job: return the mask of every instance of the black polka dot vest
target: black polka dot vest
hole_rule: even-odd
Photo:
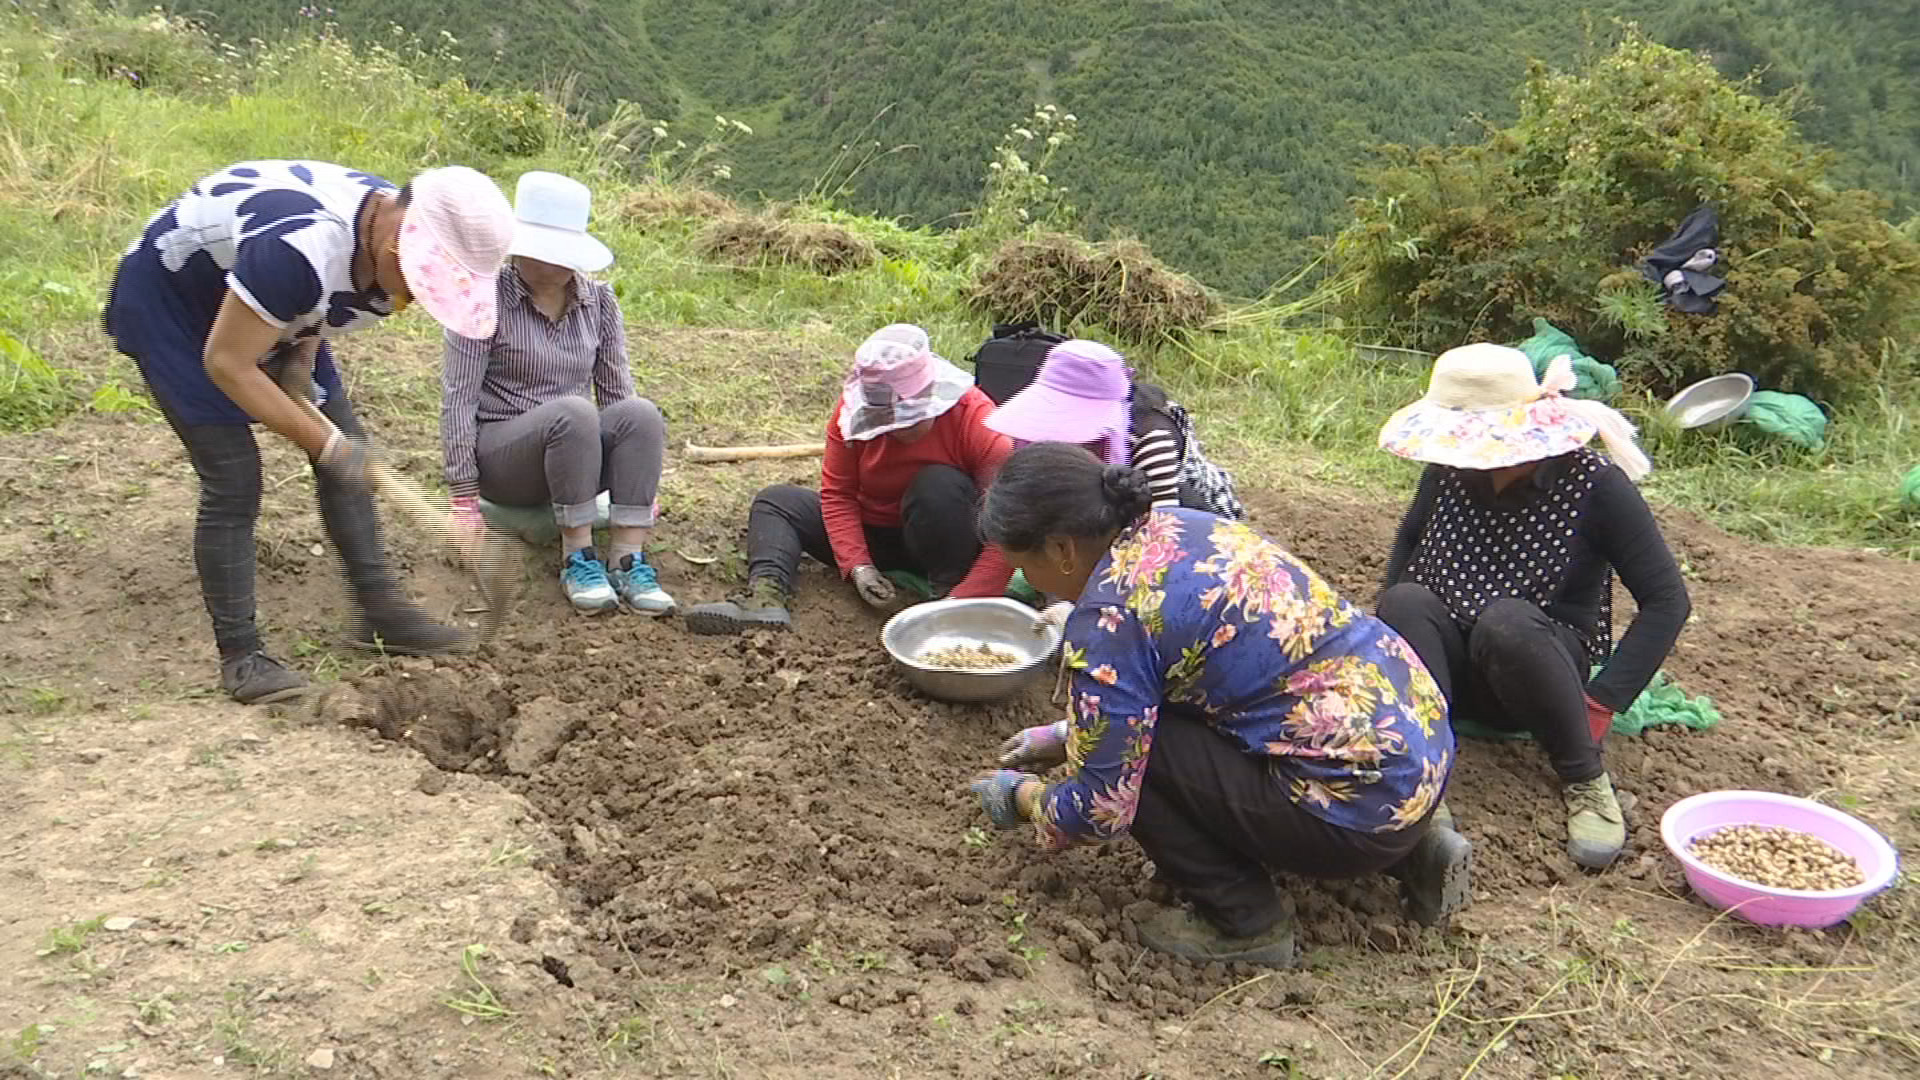
[[[1574,556],[1580,523],[1597,478],[1609,463],[1599,454],[1582,448],[1558,480],[1526,506],[1504,509],[1485,506],[1471,496],[1458,470],[1447,470],[1441,480],[1433,511],[1408,567],[1408,578],[1436,593],[1463,627],[1470,627],[1489,604],[1503,598],[1519,598],[1546,609],[1563,587]],[[1611,573],[1607,574],[1595,625],[1572,627],[1583,637],[1590,664],[1604,662],[1611,649]]]

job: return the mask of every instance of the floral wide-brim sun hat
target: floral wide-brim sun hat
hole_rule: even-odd
[[[1634,441],[1634,427],[1622,414],[1601,402],[1572,399],[1564,396],[1577,382],[1568,356],[1557,357],[1541,379],[1535,379],[1531,360],[1518,349],[1490,343],[1476,343],[1451,349],[1436,358],[1426,396],[1396,412],[1380,429],[1379,447],[1405,459],[1469,470],[1498,469],[1551,458],[1582,448],[1599,434],[1613,461],[1635,482],[1651,471],[1651,463]]]
[[[472,339],[492,338],[497,325],[497,280],[514,234],[515,216],[505,196],[488,176],[465,166],[450,166],[421,172],[410,185],[411,196],[399,231],[398,254],[408,290],[436,321],[455,334]]]
[[[910,324],[893,324],[874,332],[856,351],[854,367],[844,381],[839,425],[842,438],[851,441],[865,441],[939,417],[953,407],[975,383],[972,376],[933,352],[926,331]]]

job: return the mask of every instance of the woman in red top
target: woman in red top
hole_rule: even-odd
[[[894,588],[882,571],[906,570],[927,576],[936,596],[978,597],[1002,595],[1013,573],[1001,551],[983,546],[973,520],[978,500],[1011,450],[1011,442],[982,424],[995,406],[966,373],[932,352],[924,329],[897,323],[875,332],[860,348],[828,425],[820,492],[789,484],[769,487],[754,497],[748,520],[749,599],[743,604],[728,602],[696,606],[685,612],[686,625],[697,634],[729,634],[756,627],[787,628],[791,620],[786,608],[802,553],[836,567],[870,606],[884,609],[894,600]]]

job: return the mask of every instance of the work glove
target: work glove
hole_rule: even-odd
[[[1586,713],[1591,737],[1596,744],[1600,743],[1610,731],[1615,715],[1612,710],[1594,700],[1591,696],[1585,696]]]
[[[1050,626],[1063,631],[1067,621],[1075,608],[1074,602],[1062,600],[1051,604],[1037,615],[1035,622],[1036,631]]]
[[[995,827],[1002,829],[1015,828],[1024,823],[1016,802],[1016,794],[1021,784],[1037,778],[1028,773],[1011,770],[998,770],[981,776],[969,785],[969,790],[979,798],[983,809]]]
[[[1025,728],[1002,743],[998,760],[1003,767],[1043,772],[1063,764],[1067,759],[1066,745],[1070,723],[1065,719],[1051,724]]]
[[[354,485],[367,485],[373,461],[371,447],[365,439],[347,436],[335,430],[320,455],[312,462],[316,472],[338,482]]]
[[[873,608],[884,608],[895,599],[895,587],[875,566],[863,565],[855,568],[850,576],[862,600]]]
[[[456,540],[468,543],[476,542],[485,537],[487,526],[476,497],[467,496],[451,498],[452,524]]]

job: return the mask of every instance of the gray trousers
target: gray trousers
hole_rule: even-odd
[[[481,422],[477,433],[476,452],[481,494],[491,502],[516,507],[551,502],[557,524],[563,529],[594,525],[597,516],[596,499],[601,490],[610,493],[610,524],[615,527],[651,527],[666,445],[665,421],[659,409],[647,399],[632,396],[599,410],[584,397],[570,396],[551,400],[511,419]]]

